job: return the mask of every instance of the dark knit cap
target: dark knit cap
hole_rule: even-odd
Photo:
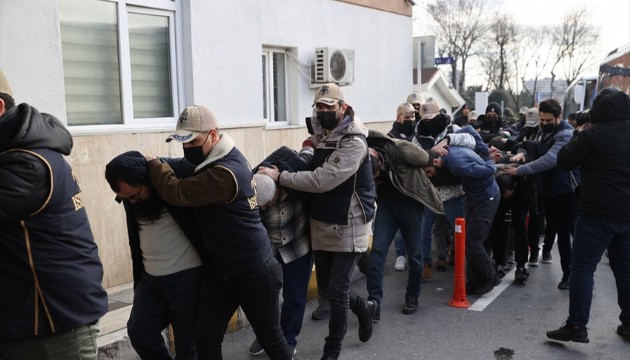
[[[501,114],[501,109],[500,105],[494,102],[490,103],[487,105],[485,113],[487,114],[489,112],[493,112],[500,116]]]
[[[129,151],[115,157],[106,165],[105,176],[112,189],[117,186],[116,181],[122,180],[132,185],[137,185],[146,184],[150,182],[147,171],[146,164],[147,164],[145,156],[141,153],[137,151]]]

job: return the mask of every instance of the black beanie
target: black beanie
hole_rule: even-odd
[[[107,180],[112,188],[117,185],[115,181],[122,180],[132,185],[137,185],[146,184],[150,182],[147,171],[146,164],[146,159],[144,155],[137,151],[129,151],[119,155],[113,159],[106,165],[105,174]]]
[[[487,107],[485,112],[486,114],[489,112],[493,112],[500,116],[501,116],[501,108],[498,103],[493,102],[491,103],[489,103]]]
[[[605,121],[630,119],[630,97],[618,89],[613,87],[602,89],[594,100],[590,113],[590,119],[592,123],[596,123]]]

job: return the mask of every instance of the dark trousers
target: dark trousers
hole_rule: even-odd
[[[275,258],[271,257],[265,264],[261,264],[260,268],[229,278],[218,276],[209,266],[205,273],[200,293],[199,308],[199,317],[196,334],[197,346],[200,360],[210,359],[215,360],[222,360],[221,345],[230,319],[240,305],[252,327],[259,342],[272,360],[290,360],[293,355],[285,339],[280,326],[279,294],[282,284],[282,268]]]
[[[297,343],[296,337],[299,335],[302,326],[307,298],[308,285],[312,270],[313,259],[312,252],[309,253],[287,264],[283,263],[279,254],[276,258],[281,262],[283,273],[283,288],[282,286],[283,301],[281,309],[281,325],[282,331],[289,346],[295,347]]]
[[[510,234],[511,220],[511,214],[508,213],[511,211],[511,201],[507,199],[500,199],[490,230],[488,237],[484,241],[484,246],[488,254],[492,254],[492,258],[496,266],[505,266],[507,257],[507,247]]]
[[[574,238],[569,292],[570,296],[569,316],[566,324],[585,326],[589,320],[594,281],[594,273],[603,254],[608,249],[610,263],[616,282],[618,301],[621,312],[619,319],[626,327],[630,326],[630,222],[619,222],[604,220],[583,216],[579,216],[576,221]]]
[[[466,197],[466,271],[467,281],[475,287],[490,280],[496,273],[491,261],[483,245],[483,243],[490,231],[495,214],[500,200],[498,194],[491,199],[483,200],[476,200],[469,196]]]
[[[570,273],[571,251],[571,236],[573,232],[576,216],[576,205],[574,193],[550,197],[544,197],[546,226],[545,229],[545,239],[543,249],[543,253],[548,253],[551,251],[554,237],[557,235],[558,250],[560,255],[561,266],[563,273],[563,278],[568,279]]]
[[[170,354],[161,333],[170,323],[173,329],[178,360],[191,359],[196,359],[197,355],[194,338],[195,322],[197,316],[198,298],[204,268],[200,266],[164,276],[153,276],[144,272],[134,291],[133,306],[127,326],[127,330],[130,341],[134,349],[142,359],[169,360],[175,358]]]
[[[342,342],[347,330],[348,314],[350,299],[350,282],[353,271],[361,253],[317,251],[314,251],[316,271],[318,285],[328,296],[330,307],[329,330],[329,334],[325,339],[324,354],[330,357],[337,358],[340,354]]]

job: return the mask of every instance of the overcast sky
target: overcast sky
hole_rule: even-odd
[[[590,14],[589,21],[600,30],[600,44],[597,54],[598,59],[593,67],[585,72],[596,73],[599,62],[605,58],[608,53],[618,47],[630,42],[630,0],[574,0],[568,1],[546,0],[499,0],[499,11],[512,14],[516,22],[521,24],[538,26],[559,24],[562,20],[563,15],[570,9],[581,6],[585,6]],[[467,85],[481,84],[485,83],[481,75],[481,71],[478,64],[472,63],[470,68],[467,63]],[[421,26],[414,26],[414,36],[425,35],[430,35],[428,28]],[[414,12],[425,13],[422,5],[425,1],[416,2],[420,4],[414,7]],[[425,14],[419,18],[429,18]]]

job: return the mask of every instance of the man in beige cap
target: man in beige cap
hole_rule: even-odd
[[[96,359],[98,350],[94,340],[98,334],[97,320],[107,312],[107,294],[101,286],[103,271],[78,184],[71,167],[63,157],[70,154],[73,144],[71,135],[60,121],[51,115],[42,113],[25,102],[16,106],[11,89],[4,74],[0,70],[0,180],[0,225],[0,288],[4,290],[0,299],[0,358],[8,360],[28,359],[63,360]]]
[[[230,319],[240,305],[257,335],[258,340],[271,359],[289,360],[293,355],[280,328],[279,293],[282,283],[282,268],[273,255],[268,234],[261,221],[257,204],[255,184],[249,164],[228,135],[219,133],[216,117],[209,109],[201,105],[192,105],[183,110],[178,120],[176,131],[167,138],[167,142],[174,140],[182,143],[185,158],[196,166],[193,175],[184,179],[178,179],[170,166],[151,156],[146,157],[149,177],[155,189],[168,204],[193,208],[194,216],[201,230],[203,243],[209,255],[209,265],[205,270],[200,296],[199,321],[197,325],[197,348],[200,359],[222,359],[221,344]]]
[[[312,247],[314,251],[318,286],[328,295],[330,306],[329,334],[326,338],[322,360],[338,359],[347,327],[347,312],[349,307],[359,318],[359,339],[364,343],[372,336],[372,321],[377,304],[370,300],[366,301],[349,290],[351,276],[359,258],[368,249],[368,239],[375,210],[375,188],[366,139],[368,130],[354,114],[354,110],[345,101],[343,93],[338,85],[330,83],[322,86],[316,92],[314,102],[315,118],[313,122],[315,134],[312,138],[316,142],[311,171],[280,172],[276,167],[258,170],[268,175],[284,187],[312,193],[309,205]]]
[[[416,118],[415,116],[416,121],[420,121],[420,108],[424,102],[424,98],[420,92],[413,92],[407,96],[407,103],[409,103],[414,107]]]
[[[397,113],[395,122],[393,123],[392,128],[388,134],[391,137],[399,139],[403,139],[408,141],[412,140],[414,134],[415,120],[415,108],[409,103],[406,102],[399,105],[397,109]]]

